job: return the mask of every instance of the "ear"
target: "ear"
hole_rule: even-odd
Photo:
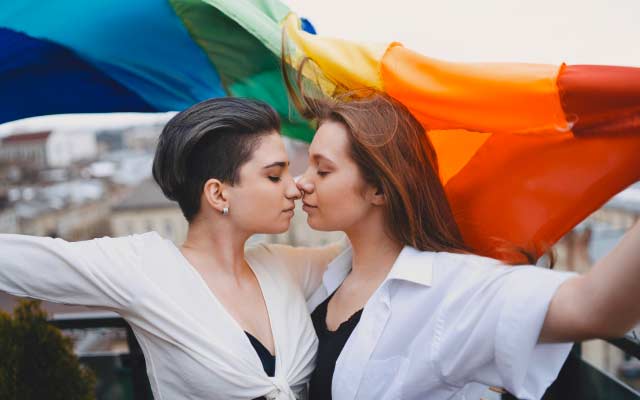
[[[368,201],[372,204],[376,206],[381,206],[386,204],[386,197],[383,192],[381,188],[376,186],[368,186],[366,193],[366,197]]]
[[[203,196],[206,200],[209,206],[213,208],[221,213],[223,212],[224,207],[229,207],[229,203],[227,197],[226,189],[226,185],[217,179],[212,179],[205,181],[203,192]]]

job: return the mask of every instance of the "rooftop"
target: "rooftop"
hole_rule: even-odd
[[[34,132],[15,134],[10,135],[5,137],[1,139],[2,144],[11,144],[24,142],[41,141],[46,141],[52,132],[53,131],[37,131],[39,132]]]
[[[132,210],[158,208],[172,208],[176,207],[176,203],[166,198],[157,184],[151,179],[147,179],[143,181],[134,189],[120,202],[113,207],[113,210]]]

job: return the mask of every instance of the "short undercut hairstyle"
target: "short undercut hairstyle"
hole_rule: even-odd
[[[207,100],[194,105],[176,115],[167,123],[159,137],[152,168],[153,176],[167,198],[177,202],[188,222],[192,222],[200,209],[200,201],[205,182],[213,178],[232,185],[239,184],[239,170],[252,156],[259,143],[262,136],[280,131],[280,119],[274,109],[264,102],[252,99],[224,97]]]

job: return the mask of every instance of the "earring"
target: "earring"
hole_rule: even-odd
[[[225,216],[229,214],[229,207],[224,207],[222,213]]]

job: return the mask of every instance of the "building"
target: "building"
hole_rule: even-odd
[[[109,226],[110,204],[104,183],[98,180],[76,180],[43,187],[28,187],[19,189],[19,198],[13,203],[18,220],[19,233],[28,235],[60,237],[68,241],[85,240],[109,234]]]
[[[125,148],[133,150],[141,151],[154,152],[156,147],[159,136],[164,126],[164,122],[155,124],[133,126],[123,130],[122,137]]]
[[[19,233],[18,228],[18,220],[15,208],[11,207],[4,208],[0,208],[0,233],[10,233],[14,234]]]
[[[76,161],[94,159],[97,155],[97,144],[94,132],[78,131],[41,131],[26,133],[14,134],[4,137],[0,143],[0,162],[17,165],[26,166],[36,169],[67,167]]]
[[[107,130],[101,130],[96,133],[96,138],[98,149],[98,154],[102,155],[106,154],[110,152],[122,150],[124,149],[124,144],[123,137],[121,129],[111,129]]]
[[[114,184],[126,186],[135,186],[140,184],[146,180],[151,179],[154,153],[130,150],[122,150],[110,153],[101,158],[101,162],[110,163],[114,164],[114,170],[109,173],[110,179]]]
[[[28,165],[34,168],[42,169],[47,167],[47,143],[52,132],[50,131],[35,132],[20,134],[15,134],[4,137],[0,142],[0,162],[8,164],[19,165]]]
[[[185,241],[188,226],[187,222],[177,204],[166,198],[156,183],[151,179],[145,179],[119,202],[112,207],[111,224],[111,234],[116,237],[151,231],[156,231],[163,237],[171,240],[178,245]]]

